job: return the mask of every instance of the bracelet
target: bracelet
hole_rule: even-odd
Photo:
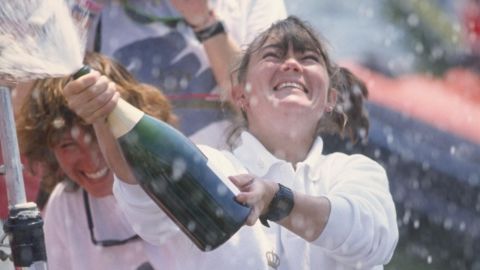
[[[218,21],[213,24],[202,30],[194,32],[197,39],[200,43],[202,43],[208,39],[209,39],[219,34],[225,33],[225,30],[222,22]]]
[[[278,221],[284,218],[289,215],[293,208],[294,204],[294,198],[293,193],[291,189],[280,184],[279,185],[279,190],[275,194],[268,208],[268,212],[260,216],[259,218],[262,224],[267,227],[270,227],[267,220]]]

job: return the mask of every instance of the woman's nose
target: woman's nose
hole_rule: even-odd
[[[98,166],[101,162],[100,163],[102,156],[99,147],[94,144],[95,145],[88,145],[84,146],[81,150],[81,155],[85,164],[91,167],[98,167]]]
[[[292,57],[287,57],[289,58],[286,58],[283,64],[283,68],[282,66],[283,71],[290,71],[300,72],[302,71],[302,67],[301,65],[296,58]]]

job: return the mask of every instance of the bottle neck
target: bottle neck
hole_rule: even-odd
[[[127,133],[134,128],[134,127],[140,120],[143,116],[144,112],[138,109],[124,100],[123,99],[119,99],[117,104],[113,111],[109,114],[108,120],[110,128],[113,133],[114,137],[118,139]]]

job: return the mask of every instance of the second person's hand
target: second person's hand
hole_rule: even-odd
[[[201,27],[208,23],[211,15],[207,0],[172,0],[171,2],[175,7],[182,15],[187,22],[192,25],[196,27]]]
[[[251,212],[247,219],[246,224],[251,226],[255,224],[259,217],[267,211],[270,204],[275,194],[278,190],[278,184],[272,181],[268,181],[254,176],[249,174],[240,174],[242,175],[230,176],[229,178],[241,192],[236,196],[236,200],[240,203],[248,205],[253,208]]]

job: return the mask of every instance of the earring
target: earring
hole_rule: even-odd
[[[243,113],[245,112],[245,106],[243,101],[239,101],[238,104],[238,106]]]

